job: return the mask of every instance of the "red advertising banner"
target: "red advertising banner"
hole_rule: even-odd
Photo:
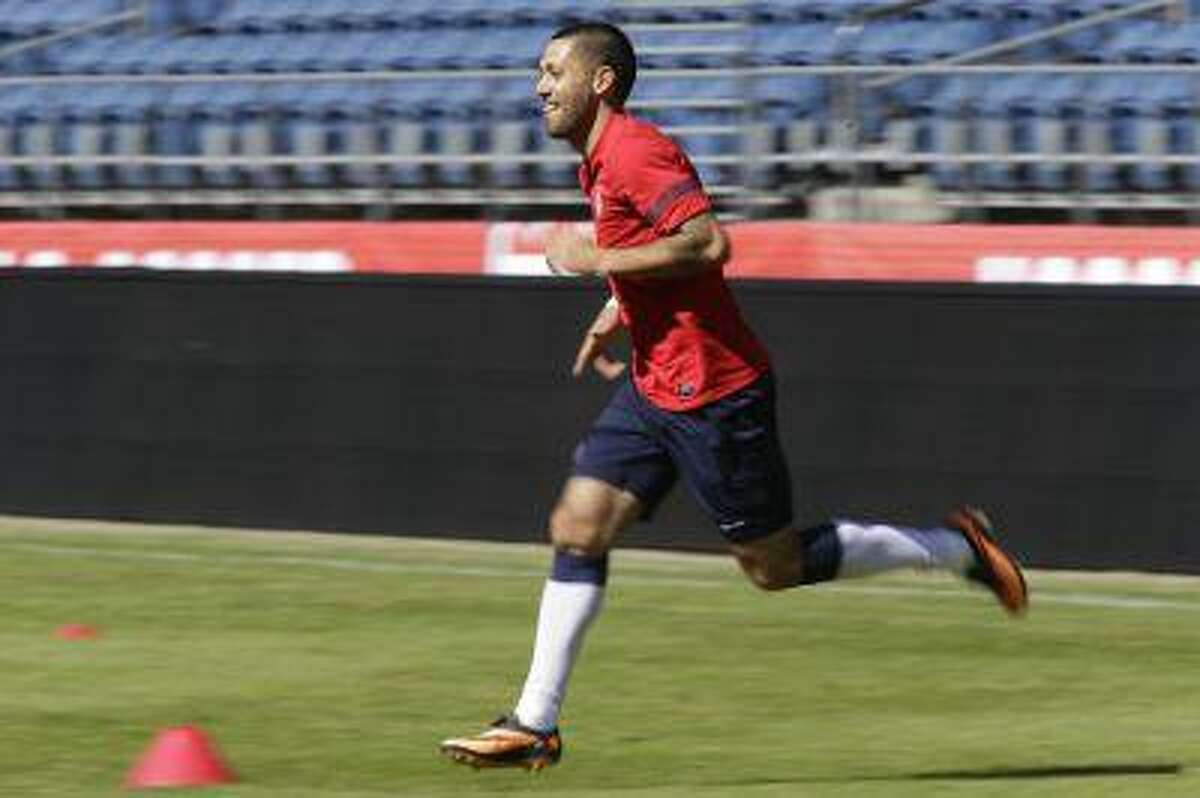
[[[413,222],[0,222],[0,267],[54,268],[63,266],[269,272],[549,275],[541,249],[551,223]],[[1200,285],[1200,229],[1061,226],[834,224],[768,221],[730,224],[734,255],[726,271],[732,277],[783,279],[902,281]]]
[[[104,268],[138,267],[151,269],[310,272],[479,273],[487,225],[476,222],[382,223],[358,222],[56,222],[52,223],[0,223],[0,266],[50,267],[77,266]]]

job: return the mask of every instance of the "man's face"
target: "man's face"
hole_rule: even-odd
[[[568,38],[552,40],[547,44],[539,64],[535,90],[542,101],[543,122],[548,135],[555,138],[575,139],[585,135],[601,99],[593,87],[594,68],[576,41]]]

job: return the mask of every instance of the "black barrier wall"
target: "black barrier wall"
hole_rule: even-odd
[[[574,382],[568,374],[579,336],[605,296],[599,283],[475,278],[290,278],[258,276],[7,272],[0,279],[0,512],[29,514],[541,541],[546,517],[577,440],[610,391],[596,379]],[[981,502],[1001,521],[1015,550],[1034,566],[1200,571],[1198,463],[1200,459],[1200,291],[847,284],[739,283],[744,309],[773,352],[780,382],[780,413],[803,522],[835,516],[931,521],[959,501]],[[721,540],[681,494],[625,540],[628,545],[718,548]]]

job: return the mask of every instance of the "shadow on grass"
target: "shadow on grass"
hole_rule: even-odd
[[[1163,776],[1181,775],[1186,767],[1180,763],[1106,763],[1081,765],[1065,764],[1034,767],[1006,767],[902,773],[891,775],[848,775],[844,777],[822,777],[791,779],[754,779],[720,783],[728,786],[759,786],[777,784],[838,784],[876,782],[903,782],[1036,780]]]
[[[957,781],[1022,780],[1135,776],[1180,775],[1185,768],[1180,763],[1112,763],[1088,765],[1053,765],[1041,767],[987,768],[988,769],[935,771],[907,775],[898,778],[905,780],[922,781]]]

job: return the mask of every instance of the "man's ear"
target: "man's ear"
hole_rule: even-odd
[[[607,65],[602,65],[593,72],[593,91],[598,95],[605,96],[615,87],[616,81],[616,74],[612,67]]]

